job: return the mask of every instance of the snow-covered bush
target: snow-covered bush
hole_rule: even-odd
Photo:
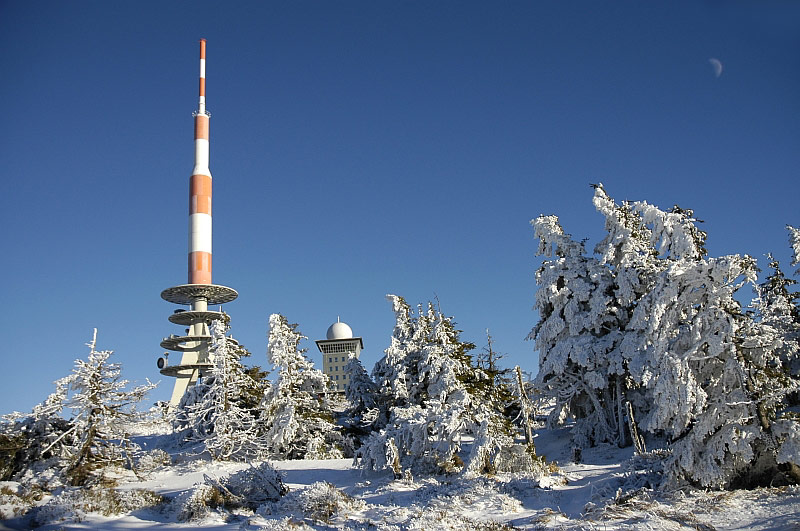
[[[364,501],[349,496],[328,482],[315,482],[306,488],[291,492],[276,503],[263,504],[257,511],[262,515],[279,514],[289,514],[296,518],[307,519],[314,523],[333,524],[337,516],[345,516],[349,512],[361,510],[366,505]]]
[[[9,481],[0,481],[0,520],[4,520],[18,517],[24,514],[39,501],[44,497],[45,493],[42,489],[35,485],[31,486],[26,486],[19,482]]]
[[[281,475],[266,461],[230,475],[219,478],[204,475],[203,483],[195,484],[192,489],[182,493],[171,503],[172,512],[176,512],[178,521],[192,521],[202,519],[216,511],[230,511],[240,509],[256,510],[259,506],[275,502],[288,492]]]
[[[73,488],[67,489],[50,499],[45,505],[35,508],[32,512],[31,525],[37,527],[49,524],[56,524],[69,521],[82,522],[88,513],[95,513],[109,516],[127,513],[140,509],[159,506],[164,500],[162,496],[149,490],[142,489],[122,490],[94,486],[89,488]]]
[[[224,492],[230,494],[235,500],[239,500],[240,505],[254,510],[262,504],[278,500],[288,492],[288,488],[283,482],[283,476],[269,462],[264,462],[254,465],[221,479],[219,483],[222,487]]]
[[[148,475],[160,468],[168,466],[172,463],[171,456],[165,451],[159,448],[158,448],[142,453],[135,466],[137,473],[141,475]]]
[[[174,499],[170,505],[170,512],[177,514],[177,520],[181,522],[186,522],[200,520],[204,518],[215,510],[223,507],[225,503],[225,498],[218,488],[206,482],[206,483],[197,484],[191,489],[182,493]]]

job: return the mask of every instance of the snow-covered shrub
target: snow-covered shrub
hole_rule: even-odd
[[[543,456],[536,455],[531,445],[517,444],[502,446],[493,461],[495,471],[499,473],[528,474],[536,477],[549,475],[557,473],[559,469],[555,463],[547,462]]]
[[[229,511],[243,508],[254,510],[266,503],[275,502],[288,492],[281,475],[267,461],[221,478],[217,478],[204,475],[203,483],[195,484],[192,489],[181,494],[172,501],[173,511],[177,513],[179,521],[189,521],[201,519],[215,511]]]
[[[145,452],[139,457],[135,467],[137,473],[145,475],[150,474],[160,468],[168,466],[172,463],[171,456],[164,450],[158,448]]]
[[[393,470],[396,479],[402,476],[402,468],[398,451],[393,439],[387,436],[386,429],[379,432],[372,432],[356,453],[354,464],[359,465],[362,470],[369,471],[380,471],[389,469]]]
[[[664,474],[664,463],[671,453],[667,450],[657,450],[640,454],[636,454],[623,464],[623,475],[618,475],[592,489],[592,497],[590,502],[585,506],[584,511],[591,514],[604,514],[610,511],[617,510],[619,505],[624,504],[629,500],[637,498],[647,499],[663,484]]]
[[[55,524],[67,521],[79,522],[85,519],[85,514],[94,513],[110,516],[122,514],[141,509],[158,506],[164,501],[162,496],[152,491],[143,489],[127,490],[120,490],[94,486],[89,488],[75,488],[67,489],[58,495],[49,500],[45,505],[35,508],[33,512],[32,523],[34,527],[50,524]]]
[[[35,487],[45,491],[52,491],[61,487],[65,486],[66,479],[63,473],[63,460],[55,458],[51,458],[34,462],[29,464],[19,473],[14,477],[21,483],[29,487]]]
[[[275,504],[266,504],[259,508],[258,512],[267,515],[274,513],[279,514],[287,513],[297,517],[308,519],[315,523],[320,522],[331,525],[337,516],[346,516],[347,512],[360,510],[366,505],[364,501],[349,496],[328,482],[315,482],[306,488],[291,492]]]
[[[45,492],[35,485],[31,486],[27,486],[18,482],[10,481],[2,481],[0,484],[0,520],[14,518],[24,514],[39,501],[44,497]]]
[[[518,513],[523,507],[520,499],[526,496],[525,492],[530,492],[533,482],[529,480],[525,481],[513,480],[509,482],[500,481],[482,476],[473,478],[462,478],[458,481],[450,482],[441,482],[431,479],[423,481],[423,486],[418,486],[414,504],[406,509],[404,521],[395,521],[403,529],[447,529],[492,530],[509,529],[508,524],[492,521],[486,513],[501,511],[506,514]],[[475,515],[474,519],[465,515],[465,513]],[[528,484],[522,487],[523,482]]]
[[[225,497],[219,489],[207,483],[196,484],[192,489],[182,493],[171,502],[172,512],[177,512],[177,521],[186,522],[203,519],[214,510],[223,507],[225,503]]]
[[[288,492],[288,488],[283,482],[283,476],[269,462],[263,462],[257,465],[252,465],[248,468],[221,479],[219,483],[226,494],[230,494],[240,505],[254,510],[259,506],[265,503],[279,500],[284,495]]]

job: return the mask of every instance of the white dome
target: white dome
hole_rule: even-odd
[[[353,333],[351,328],[345,323],[337,321],[338,322],[334,323],[328,328],[326,336],[328,340],[347,339],[353,338]]]

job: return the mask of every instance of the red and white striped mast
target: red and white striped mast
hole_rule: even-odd
[[[170,335],[161,342],[162,348],[183,353],[179,364],[170,365],[167,361],[168,354],[158,360],[158,367],[164,375],[177,377],[170,402],[171,407],[177,406],[189,386],[194,384],[211,366],[208,352],[210,341],[209,325],[213,320],[222,319],[222,311],[208,311],[208,305],[220,305],[235,300],[239,295],[233,288],[212,284],[212,178],[209,166],[209,124],[210,114],[206,108],[206,39],[200,39],[200,64],[198,109],[194,113],[194,145],[195,149],[194,166],[189,184],[188,283],[163,290],[161,297],[171,303],[190,306],[189,310],[177,309],[169,318],[170,322],[188,327],[185,335]]]
[[[209,128],[210,114],[206,109],[205,84],[206,42],[203,38],[200,42],[200,64],[198,109],[194,113],[195,164],[190,180],[189,207],[189,231],[188,284],[212,284],[212,179],[209,167]]]

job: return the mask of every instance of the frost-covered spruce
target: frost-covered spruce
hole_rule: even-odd
[[[393,336],[383,358],[376,363],[373,373],[379,392],[379,404],[383,406],[388,420],[384,429],[371,435],[360,449],[361,466],[366,469],[392,468],[397,476],[404,469],[412,469],[417,473],[454,472],[462,469],[462,458],[458,455],[464,435],[476,435],[485,421],[493,435],[507,434],[508,422],[492,405],[496,403],[488,399],[481,385],[490,379],[486,374],[472,366],[469,354],[474,345],[461,341],[451,319],[429,304],[425,310],[421,308],[415,314],[402,297],[388,294],[396,319]]]
[[[792,265],[796,265],[800,264],[800,229],[787,224],[787,229],[789,233],[789,242],[792,249],[793,255]]]
[[[601,259],[585,258],[582,246],[564,234],[555,216],[544,216],[533,221],[542,251],[554,257],[543,265],[536,277],[542,287],[537,294],[537,303],[542,319],[532,333],[540,352],[539,386],[557,399],[556,421],[571,415],[577,420],[574,430],[578,444],[608,441],[615,424],[618,443],[624,434],[623,402],[631,402],[640,429],[675,441],[666,469],[670,479],[684,478],[704,486],[722,487],[734,484],[761,468],[765,454],[774,458],[775,446],[764,412],[776,409],[776,396],[785,394],[786,386],[770,376],[764,355],[753,357],[751,345],[770,345],[767,323],[757,325],[744,313],[734,295],[745,285],[755,285],[755,261],[744,254],[709,258],[705,248],[706,234],[698,228],[692,212],[677,207],[665,212],[645,202],[614,204],[600,185],[595,188],[594,206],[606,216],[607,237],[595,248]],[[775,394],[758,390],[783,389]]]
[[[418,357],[420,338],[409,306],[402,297],[390,295],[386,297],[391,301],[396,321],[391,340],[391,344],[385,351],[385,355],[375,365],[372,372],[372,376],[378,388],[386,408],[408,405],[409,391],[418,379]]]
[[[327,377],[306,358],[298,343],[306,337],[297,332],[297,324],[290,324],[285,317],[279,314],[272,314],[269,319],[268,348],[268,358],[278,375],[276,380],[266,395],[262,406],[266,421],[262,436],[271,456],[280,459],[318,459],[343,457],[340,449],[342,438],[327,400]]]
[[[349,383],[346,388],[345,395],[349,405],[349,414],[362,416],[366,412],[375,409],[377,405],[377,387],[372,380],[358,358],[351,355],[347,363],[343,369]]]
[[[72,445],[66,449],[66,475],[73,485],[82,485],[89,481],[99,469],[109,466],[132,465],[131,452],[136,449],[125,430],[127,424],[133,417],[130,407],[142,400],[156,385],[148,383],[126,390],[129,381],[121,379],[121,365],[109,362],[112,351],[96,351],[96,329],[92,341],[88,344],[90,351],[87,361],[77,360],[69,382],[72,394],[64,404],[74,412],[70,421],[74,439]]]
[[[536,273],[539,288],[535,298],[540,320],[529,335],[539,352],[539,369],[535,385],[545,395],[555,399],[555,406],[547,421],[551,427],[562,423],[571,417],[577,420],[572,432],[575,445],[583,447],[603,442],[625,444],[625,428],[622,415],[627,368],[619,350],[624,336],[622,332],[629,314],[615,295],[617,288],[612,270],[598,259],[585,256],[583,244],[572,240],[563,230],[555,216],[541,216],[532,222],[539,245],[539,253],[551,256]]]
[[[76,360],[73,373],[55,382],[56,389],[44,402],[34,407],[30,415],[14,414],[7,416],[0,430],[0,473],[3,479],[17,478],[43,483],[45,488],[55,487],[65,481],[78,486],[90,482],[105,466],[132,466],[132,454],[139,449],[128,438],[125,427],[134,417],[131,407],[140,401],[155,385],[149,383],[126,391],[127,381],[121,379],[121,366],[109,361],[112,351],[97,351],[95,329],[87,361]]]
[[[753,448],[756,465],[745,477],[752,483],[767,483],[800,482],[800,416],[796,411],[797,401],[797,392],[800,387],[800,308],[797,301],[800,295],[788,289],[796,282],[784,276],[777,261],[768,255],[772,272],[758,287],[752,306],[754,319],[746,321],[738,348],[740,361],[746,370],[745,377],[745,388],[753,405],[759,428]]]
[[[347,453],[351,455],[351,449],[360,447],[364,439],[372,432],[377,430],[386,425],[387,420],[383,415],[386,411],[385,407],[380,407],[377,387],[372,380],[357,357],[351,356],[344,370],[348,384],[345,391],[345,396],[348,406],[338,421],[348,442],[347,447]]]
[[[211,370],[193,390],[182,401],[178,408],[176,419],[177,428],[188,428],[188,440],[201,442],[214,459],[238,461],[263,458],[266,454],[266,448],[260,434],[262,425],[261,412],[250,404],[252,395],[260,392],[261,386],[248,373],[240,360],[246,353],[244,348],[226,335],[229,326],[224,322],[219,320],[212,322],[211,329],[212,340],[208,355],[212,363]]]
[[[794,380],[800,378],[800,293],[791,289],[797,282],[784,275],[777,260],[768,255],[771,274],[758,286],[757,297],[752,303],[758,319],[757,332],[760,338],[759,344],[761,350],[777,356],[767,362],[762,362],[782,371]]]
[[[784,361],[795,356],[791,348],[785,350],[778,315],[787,311],[774,289],[782,282],[776,272],[768,282],[773,293],[758,302],[755,314],[744,314],[735,295],[746,285],[756,289],[756,262],[747,255],[708,257],[704,247],[705,234],[697,228],[691,212],[675,208],[667,213],[641,202],[636,208],[653,228],[653,240],[669,251],[659,258],[665,265],[646,295],[637,304],[626,334],[638,333],[636,362],[630,361],[631,377],[643,387],[653,406],[642,420],[642,428],[654,433],[666,433],[672,440],[672,458],[665,464],[669,479],[685,478],[702,486],[719,488],[800,480],[800,476],[787,478],[775,463],[781,437],[777,437],[771,424],[776,412],[783,407],[786,396],[796,388]]]
[[[54,382],[57,389],[43,402],[35,406],[30,414],[14,413],[5,416],[0,426],[0,480],[8,480],[23,475],[32,464],[41,464],[52,470],[62,469],[69,454],[69,449],[74,445],[77,435],[72,424],[62,415],[74,375],[69,375]]]

